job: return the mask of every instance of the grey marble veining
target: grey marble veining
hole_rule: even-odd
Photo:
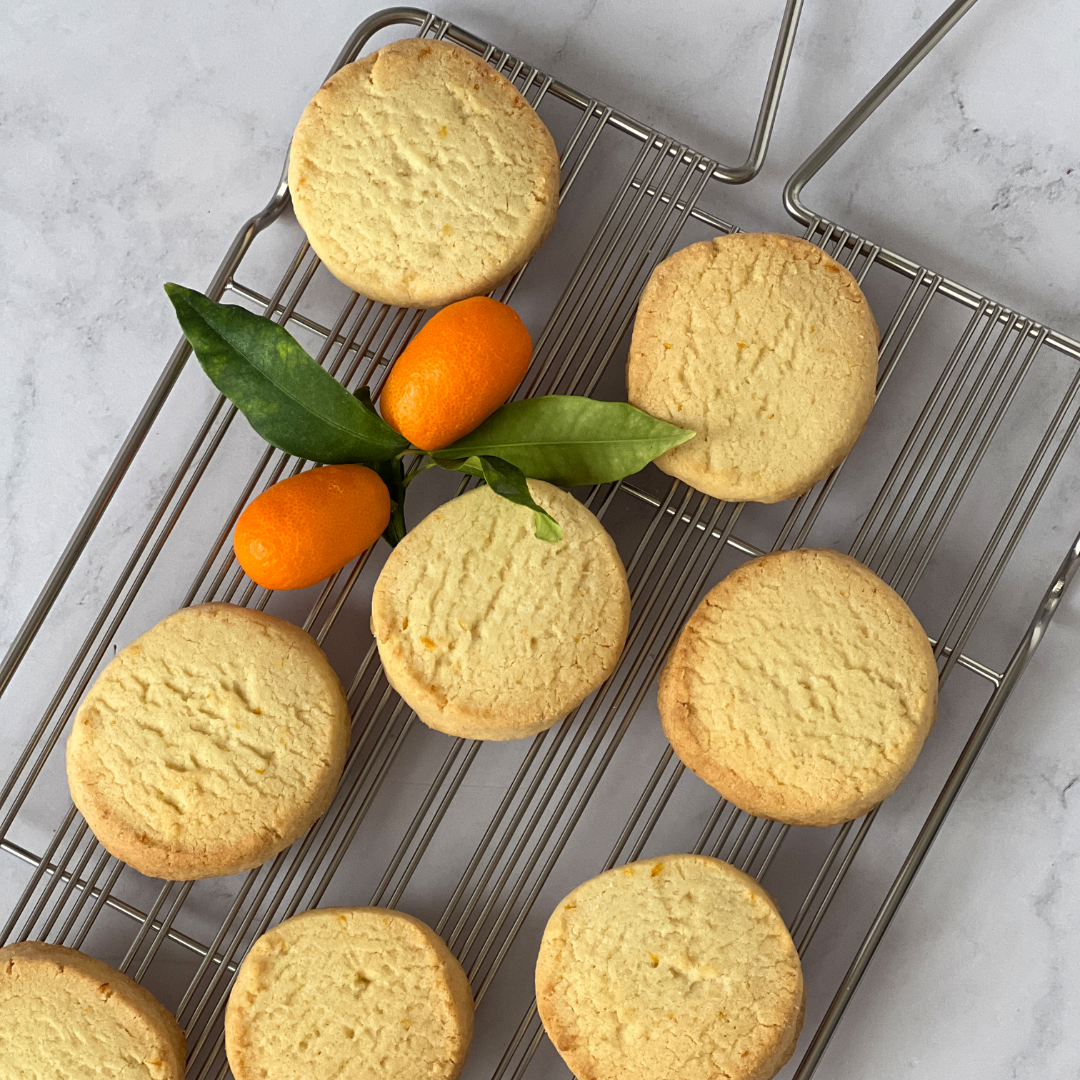
[[[205,285],[241,221],[273,191],[292,126],[350,30],[376,6],[369,1],[226,0],[162,6],[145,0],[13,0],[0,8],[0,266],[0,649],[10,641],[144,400],[177,336],[161,282]],[[819,1075],[842,1078],[1053,1078],[1080,1076],[1080,949],[1080,720],[1080,597],[1072,593],[995,731],[835,1037]],[[1069,0],[981,0],[969,17],[807,190],[808,205],[897,250],[1073,335],[1080,336],[1080,64],[1080,7]],[[729,162],[743,158],[767,68],[780,4],[748,0],[551,0],[545,5],[448,0],[439,11],[599,98]],[[938,12],[944,1],[808,0],[771,152],[762,177],[726,196],[731,217],[745,228],[791,228],[779,201],[783,181]],[[164,488],[151,456],[124,486],[103,529],[120,544]],[[73,627],[100,602],[111,580],[105,565],[92,571],[60,607]],[[5,714],[0,740],[6,758],[23,739],[33,717]],[[195,377],[182,384],[196,415],[209,393]],[[0,854],[0,890],[15,885]],[[1064,485],[1061,518],[1078,488]],[[892,876],[870,858],[864,874]]]

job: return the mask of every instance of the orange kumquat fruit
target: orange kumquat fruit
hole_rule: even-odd
[[[331,576],[375,542],[390,522],[391,504],[388,488],[376,472],[362,465],[346,464],[315,468],[279,482],[257,497],[241,514],[234,532],[234,549],[238,562],[252,580],[270,590],[301,589]]]
[[[418,448],[429,451],[441,449],[469,433],[509,398],[527,371],[532,351],[531,337],[515,310],[484,295],[453,303],[432,316],[395,361],[379,398],[383,419]]]

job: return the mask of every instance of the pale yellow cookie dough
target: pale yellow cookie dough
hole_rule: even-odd
[[[409,307],[434,307],[493,290],[523,265],[551,231],[558,207],[559,157],[551,135],[530,105],[509,81],[473,53],[441,41],[406,38],[340,69],[323,85],[303,113],[292,140],[288,178],[295,213],[312,246],[329,270],[349,287],[377,301]]]
[[[879,334],[868,304],[850,272],[808,241],[776,234],[732,234],[683,248],[657,266],[640,297],[627,366],[628,401],[654,416],[696,432],[696,437],[662,455],[655,464],[707,495],[730,501],[778,502],[803,494],[841,463],[864,430],[874,402]]]
[[[804,549],[777,553],[742,564],[707,594],[681,633],[662,673],[658,696],[663,728],[681,761],[730,801],[749,813],[793,824],[828,826],[861,816],[893,792],[913,765],[936,717],[937,667],[925,632],[902,598],[860,563],[835,551]]]
[[[630,601],[625,571],[614,544],[593,514],[569,494],[545,482],[529,480],[530,493],[561,525],[565,538],[554,545],[534,537],[533,512],[481,487],[443,505],[412,529],[390,555],[375,586],[372,599],[372,626],[387,679],[428,726],[459,737],[500,740],[529,736],[550,727],[597,689],[616,667],[627,635]]]
[[[226,1052],[235,1080],[455,1080],[464,1067],[473,1031],[473,1000],[466,974],[440,937],[421,921],[397,911],[366,907],[314,909],[287,920],[257,940],[241,965],[225,1013]]]
[[[102,845],[114,855],[148,876],[185,880],[231,874],[260,865],[302,836],[329,806],[340,778],[349,742],[350,720],[344,690],[324,654],[304,630],[267,614],[227,604],[207,604],[176,611],[120,652],[100,675],[79,708],[67,746],[67,771],[72,797]]]
[[[679,854],[650,859],[615,868],[579,886],[559,904],[545,928],[536,967],[536,1004],[546,1032],[576,1077],[592,1080],[769,1080],[791,1056],[802,1025],[806,994],[797,951],[772,900],[757,881],[724,862],[703,856]]]
[[[130,978],[101,961],[69,948],[37,942],[25,942],[0,948],[0,1076],[5,1080],[183,1080],[186,1052],[184,1036],[173,1016],[148,992]]]

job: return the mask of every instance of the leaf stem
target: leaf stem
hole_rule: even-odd
[[[403,483],[406,488],[412,481],[422,473],[434,467],[438,463],[433,460],[418,468],[414,465],[405,476]],[[424,455],[418,453],[417,461],[421,460]]]

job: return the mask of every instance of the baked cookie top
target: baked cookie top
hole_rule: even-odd
[[[377,301],[409,307],[434,307],[492,290],[523,265],[549,233],[558,208],[559,158],[551,134],[532,108],[509,81],[473,53],[440,41],[416,38],[397,41],[338,70],[305,108],[292,140],[288,176],[294,211],[312,246],[329,270],[349,287]]]
[[[37,942],[25,942],[0,948],[0,1076],[12,1080],[183,1080],[186,1050],[184,1035],[172,1015],[147,991],[130,978],[101,961],[73,949]]]
[[[630,603],[625,571],[614,544],[595,516],[569,494],[545,482],[529,480],[530,493],[562,527],[565,539],[552,545],[533,536],[533,511],[512,503],[483,486],[446,503],[413,528],[391,553],[375,586],[372,601],[372,627],[388,680],[424,722],[440,731],[467,738],[506,739],[531,735],[550,727],[600,685],[615,668],[626,640]]]
[[[802,1023],[805,993],[798,955],[775,904],[758,882],[726,863],[703,856],[671,855],[620,866],[582,884],[560,902],[545,928],[536,967],[536,1004],[546,1031],[575,1076],[597,1080],[767,1080],[792,1054]]]
[[[937,713],[937,668],[927,635],[903,599],[859,562],[835,551],[805,549],[779,552],[742,564],[711,590],[688,621],[670,655],[660,680],[659,706],[665,732],[683,763],[737,806],[753,814],[793,824],[829,825],[859,817],[893,792],[914,763]]]
[[[735,234],[693,244],[657,265],[640,299],[627,366],[628,401],[658,418],[698,432],[694,438],[662,455],[656,465],[704,493],[726,500],[773,503],[798,496],[826,477],[846,456],[864,430],[874,402],[878,333],[869,305],[849,271],[808,241],[776,234]]]
[[[314,909],[287,920],[258,939],[242,963],[225,1012],[226,1052],[235,1080],[385,1080],[453,1080],[462,1072],[473,1033],[473,1000],[466,974],[440,937],[424,923],[402,912],[369,907]]]
[[[67,772],[73,800],[105,848],[144,874],[176,880],[225,875],[261,864],[302,835],[330,803],[341,774],[349,740],[350,718],[340,682],[321,650],[302,629],[267,614],[227,604],[207,604],[176,611],[117,654],[100,675],[79,708],[67,746]]]

